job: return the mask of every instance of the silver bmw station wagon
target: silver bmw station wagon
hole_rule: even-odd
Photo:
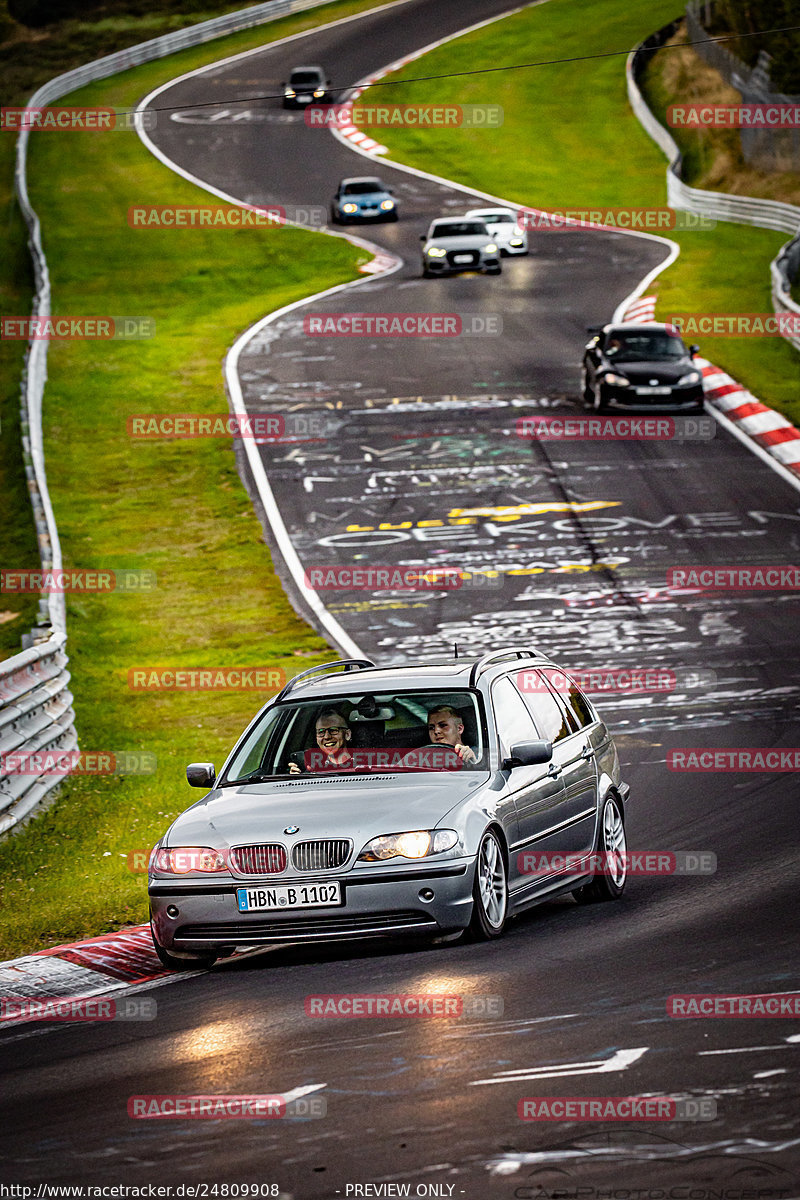
[[[149,870],[151,925],[156,953],[172,969],[200,968],[237,951],[270,944],[385,937],[494,939],[501,935],[508,920],[537,903],[571,891],[580,902],[616,899],[626,882],[625,805],[629,794],[610,733],[587,698],[547,656],[516,646],[484,655],[381,668],[367,660],[347,660],[316,667],[297,676],[254,717],[217,776],[210,762],[187,767],[188,783],[209,791],[174,821],[152,852]]]

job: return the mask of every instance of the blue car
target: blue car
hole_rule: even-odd
[[[331,219],[333,223],[347,224],[352,221],[366,220],[373,221],[396,221],[398,217],[398,207],[391,190],[378,177],[354,177],[341,180],[331,205]]]

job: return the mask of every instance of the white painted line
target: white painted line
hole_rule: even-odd
[[[624,1071],[646,1053],[648,1047],[618,1050],[608,1060],[571,1063],[558,1066],[547,1066],[500,1072],[494,1077],[470,1082],[470,1086],[505,1083],[516,1083],[528,1080],[540,1080],[590,1074],[597,1074]]]
[[[702,1051],[697,1052],[699,1056],[708,1056],[734,1054],[776,1050],[782,1050],[786,1048],[786,1043],[772,1045],[737,1047],[733,1048]]]

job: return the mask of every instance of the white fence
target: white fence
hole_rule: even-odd
[[[40,601],[39,626],[26,639],[32,646],[0,664],[0,756],[78,748],[67,667],[65,604],[63,594],[53,593]],[[225,35],[323,4],[326,0],[268,0],[249,9],[238,11],[144,42],[86,64],[49,80],[28,100],[28,107],[43,107],[85,85],[130,68]],[[43,569],[59,569],[62,565],[61,549],[47,486],[42,431],[42,407],[47,371],[47,340],[31,341],[26,358],[21,393],[23,450]],[[45,771],[22,773],[17,762],[8,770],[4,757],[0,757],[0,837],[17,827],[64,778]],[[29,202],[26,177],[29,130],[22,130],[18,136],[15,179],[18,201],[28,228],[35,283],[32,316],[50,316],[50,283],[38,216]]]
[[[694,213],[715,219],[755,226],[793,234],[794,238],[784,246],[770,265],[773,307],[776,312],[800,315],[800,306],[791,297],[791,281],[798,268],[798,248],[800,244],[800,207],[781,202],[698,189],[689,186],[681,180],[681,154],[678,146],[667,129],[658,121],[645,102],[636,80],[647,59],[677,28],[673,22],[636,48],[628,58],[626,68],[628,96],[632,109],[645,130],[659,146],[669,160],[666,176],[668,205],[675,209]],[[800,351],[800,338],[787,336],[788,340]]]

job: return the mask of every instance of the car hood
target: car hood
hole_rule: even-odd
[[[659,383],[675,383],[682,376],[692,370],[699,371],[698,367],[687,357],[682,359],[656,360],[648,362],[605,359],[604,368],[616,373],[623,374],[633,382],[646,385],[652,379],[657,379]]]
[[[363,193],[352,195],[347,194],[339,198],[340,204],[349,203],[355,203],[361,205],[373,205],[391,198],[386,191],[378,192],[363,194]]]
[[[450,251],[473,250],[480,250],[493,239],[485,235],[475,235],[452,238],[431,238],[425,244],[425,248],[436,247]]]
[[[435,827],[451,809],[476,791],[489,774],[482,771],[466,771],[462,773],[398,775],[352,778],[346,783],[336,779],[311,778],[217,788],[177,818],[163,842],[164,846],[200,845],[218,849],[257,842],[349,837],[360,847],[371,838],[380,834]],[[282,831],[291,824],[300,827],[296,835],[285,835]]]

